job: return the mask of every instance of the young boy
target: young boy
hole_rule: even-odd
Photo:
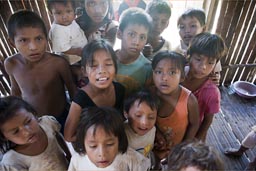
[[[164,0],[159,0],[157,1],[153,1],[148,4],[146,10],[148,14],[152,17],[153,21],[152,20],[153,27],[151,32],[149,35],[147,43],[143,49],[143,53],[148,59],[152,60],[152,59],[158,52],[166,50],[171,50],[171,44],[161,36],[162,32],[167,28],[169,24],[169,20],[171,16],[171,10],[170,6],[168,2]]]
[[[233,148],[226,149],[224,153],[229,156],[235,156],[239,157],[243,155],[248,149],[252,149],[253,148],[256,146],[256,125],[254,125],[251,130],[242,141],[241,145],[240,145],[239,149]],[[255,170],[256,166],[256,157],[254,157],[253,161],[250,161],[245,170]]]
[[[87,44],[87,39],[85,36],[83,31],[77,23],[76,24],[75,17],[75,2],[71,0],[47,0],[47,5],[48,9],[53,17],[53,22],[51,26],[51,28],[49,32],[49,37],[52,43],[52,50],[55,52],[61,52],[67,54],[76,55],[81,56],[83,47]]]
[[[141,52],[147,40],[148,34],[151,28],[151,17],[143,10],[139,8],[134,7],[129,9],[122,13],[120,20],[120,24],[117,32],[117,36],[121,41],[121,50],[116,51],[117,57],[117,64],[118,68],[116,77],[117,81],[124,85],[126,90],[126,96],[144,87],[149,85],[152,81],[152,73],[151,62],[146,58],[145,58]]]
[[[65,91],[65,85],[69,93],[71,100],[75,94],[76,88],[73,82],[69,65],[65,59],[46,52],[47,40],[47,31],[43,21],[38,14],[31,11],[22,10],[13,14],[9,19],[7,25],[10,44],[17,49],[19,53],[7,58],[5,61],[5,68],[10,77],[11,83],[11,94],[17,96],[21,97],[33,106],[40,115],[51,114],[64,126],[65,120],[68,113],[66,96]]]
[[[201,140],[205,141],[207,133],[212,121],[214,114],[218,113],[220,108],[220,92],[216,86],[209,78],[210,73],[212,72],[216,64],[224,55],[226,51],[226,47],[224,42],[221,37],[217,35],[208,33],[204,32],[206,33],[201,33],[197,35],[193,38],[187,53],[189,57],[189,68],[184,82],[182,82],[182,85],[192,91],[197,98],[199,106],[200,118],[200,126],[197,132],[196,137]]]
[[[128,138],[129,146],[142,154],[146,157],[149,157],[149,154],[152,149],[154,144],[155,134],[156,129],[155,126],[156,119],[157,115],[157,111],[159,106],[159,102],[157,97],[150,94],[150,92],[145,90],[142,90],[132,95],[125,100],[124,107],[124,114],[127,119],[125,122],[125,131]]]
[[[206,18],[205,13],[204,11],[200,9],[196,9],[192,8],[185,11],[178,19],[177,26],[178,26],[180,38],[181,38],[179,46],[175,48],[175,52],[176,51],[185,55],[186,56],[187,55],[187,51],[189,44],[195,35],[206,31]],[[220,61],[218,61],[213,71],[210,76],[212,81],[218,86],[219,85],[220,77],[220,72],[222,69]]]

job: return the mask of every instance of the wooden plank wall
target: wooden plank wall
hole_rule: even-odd
[[[210,30],[214,22],[218,22],[216,32],[224,38],[229,49],[226,57],[221,60],[223,67],[221,82],[223,84],[228,85],[237,80],[244,80],[255,83],[256,79],[256,46],[256,22],[256,11],[255,5],[256,1],[252,0],[251,1],[247,0],[205,0],[205,4],[208,6],[206,11],[208,15],[207,16],[208,20],[207,23]],[[47,29],[49,29],[51,24],[51,18],[46,8],[45,0],[0,0],[0,71],[1,69],[0,78],[0,95],[4,95],[8,94],[10,90],[9,86],[10,86],[8,77],[3,66],[3,60],[17,51],[14,48],[10,47],[7,40],[7,36],[6,23],[9,16],[15,11],[22,9],[29,9],[39,14],[45,22]],[[217,18],[215,14],[219,5],[218,4],[222,2],[219,18]]]

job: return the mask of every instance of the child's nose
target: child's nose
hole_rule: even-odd
[[[100,146],[98,150],[98,156],[101,157],[105,157],[106,151],[104,147],[102,146]]]
[[[33,41],[32,40],[29,44],[29,48],[30,50],[34,50],[37,49],[37,46],[35,42]]]
[[[204,70],[206,69],[206,63],[202,62],[200,65],[200,68]]]
[[[104,65],[99,65],[99,66],[98,70],[100,74],[105,73],[106,73],[106,69]]]

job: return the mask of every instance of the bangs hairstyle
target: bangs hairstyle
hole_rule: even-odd
[[[10,96],[6,97],[0,98],[0,118],[1,124],[0,122],[0,127],[7,122],[16,115],[16,112],[21,109],[25,109],[27,111],[31,113],[35,116],[37,116],[37,113],[33,107],[25,101],[18,97],[13,96]],[[10,149],[11,148],[15,146],[15,144],[10,141],[6,140],[4,136],[0,130],[0,151],[4,153]]]
[[[205,32],[203,33],[201,33],[195,36],[190,43],[187,53],[190,57],[194,54],[204,55],[213,59],[216,59],[218,62],[222,56],[223,57],[226,53],[226,46],[222,38],[219,36],[218,35]]]
[[[202,9],[198,9],[192,8],[193,9],[189,9],[184,12],[178,19],[177,25],[179,25],[180,21],[181,20],[186,18],[189,17],[193,18],[194,17],[198,20],[201,26],[205,26],[206,24],[206,17],[205,13]]]
[[[127,8],[121,15],[120,18],[119,30],[121,30],[123,32],[129,25],[133,25],[138,24],[136,25],[141,25],[148,29],[148,32],[150,32],[152,28],[152,20],[151,16],[142,9],[137,7]]]
[[[82,55],[81,65],[86,67],[86,65],[91,66],[93,65],[93,61],[94,55],[95,52],[101,50],[105,50],[111,57],[113,61],[115,69],[116,74],[117,72],[117,58],[112,46],[107,40],[103,39],[96,39],[98,40],[94,40],[89,43],[83,48]]]
[[[162,51],[158,53],[153,57],[152,65],[152,69],[155,70],[156,67],[159,62],[164,59],[168,59],[171,60],[172,64],[174,64],[176,68],[180,70],[181,72],[181,76],[184,77],[185,75],[185,70],[184,72],[186,61],[185,57],[181,54],[174,51]]]
[[[44,22],[39,15],[31,11],[27,10],[19,10],[10,16],[9,20],[8,18],[7,26],[9,38],[13,41],[14,41],[14,39],[17,29],[20,29],[26,27],[41,28],[46,38],[47,39],[48,39],[46,26],[45,26]]]
[[[168,159],[168,170],[173,171],[175,171],[183,169],[190,166],[191,167],[196,167],[200,169],[198,170],[213,170],[211,171],[218,170],[224,170],[224,167],[223,162],[220,157],[216,150],[212,147],[207,145],[204,143],[200,141],[195,140],[193,141],[189,140],[191,141],[186,141],[174,146],[169,154]]]
[[[162,14],[167,14],[169,19],[171,16],[171,8],[169,4],[166,0],[154,0],[152,1],[147,5],[146,12],[150,14],[154,12],[156,12]]]
[[[84,144],[85,137],[87,132],[90,127],[94,126],[94,135],[97,130],[97,128],[102,127],[108,134],[112,134],[118,138],[118,150],[120,153],[124,153],[127,151],[128,145],[128,141],[124,128],[123,120],[120,113],[118,113],[115,109],[108,107],[89,107],[91,108],[83,109],[77,129],[76,138],[77,136],[76,140],[73,145],[74,145],[74,150],[80,154],[86,154],[86,150]]]
[[[129,113],[129,111],[132,106],[135,102],[136,101],[138,100],[140,105],[143,101],[144,102],[151,108],[151,110],[157,109],[155,110],[158,110],[160,103],[160,102],[157,96],[152,95],[149,90],[145,89],[142,90],[137,92],[133,94],[126,99],[124,103],[124,111],[127,113]]]
[[[53,7],[54,4],[63,4],[65,6],[70,2],[73,8],[74,11],[76,7],[75,1],[73,0],[47,0],[46,3],[47,3],[47,7],[50,13],[51,13],[51,11]]]

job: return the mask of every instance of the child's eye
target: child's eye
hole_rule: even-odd
[[[19,42],[24,43],[28,40],[26,39],[20,39]]]
[[[18,134],[19,130],[20,129],[16,129],[11,133],[14,135]]]
[[[25,122],[25,125],[27,125],[31,123],[32,119],[31,118],[29,119]]]
[[[185,28],[185,26],[183,25],[179,25],[179,29],[181,30]]]
[[[93,1],[89,1],[91,2],[87,2],[87,4],[89,7],[93,7],[97,4]]]
[[[107,63],[106,66],[113,66],[113,63]]]
[[[107,5],[107,1],[104,1],[99,4],[102,6],[106,6]]]
[[[177,73],[174,71],[170,71],[169,70],[168,75],[175,75]]]
[[[43,40],[43,37],[39,36],[41,37],[37,37],[36,40],[39,41]]]
[[[140,36],[140,40],[144,40],[142,41],[146,40],[146,36],[142,35]]]
[[[90,146],[88,147],[93,149],[97,147],[96,145],[88,145]]]
[[[196,26],[198,25],[193,24],[189,27],[194,28],[198,27]]]
[[[109,143],[105,145],[109,146],[113,146],[115,144],[113,143]]]
[[[137,35],[136,34],[132,32],[129,32],[128,35],[133,38]]]
[[[163,71],[158,70],[154,70],[154,73],[158,75],[163,73],[161,72]]]

